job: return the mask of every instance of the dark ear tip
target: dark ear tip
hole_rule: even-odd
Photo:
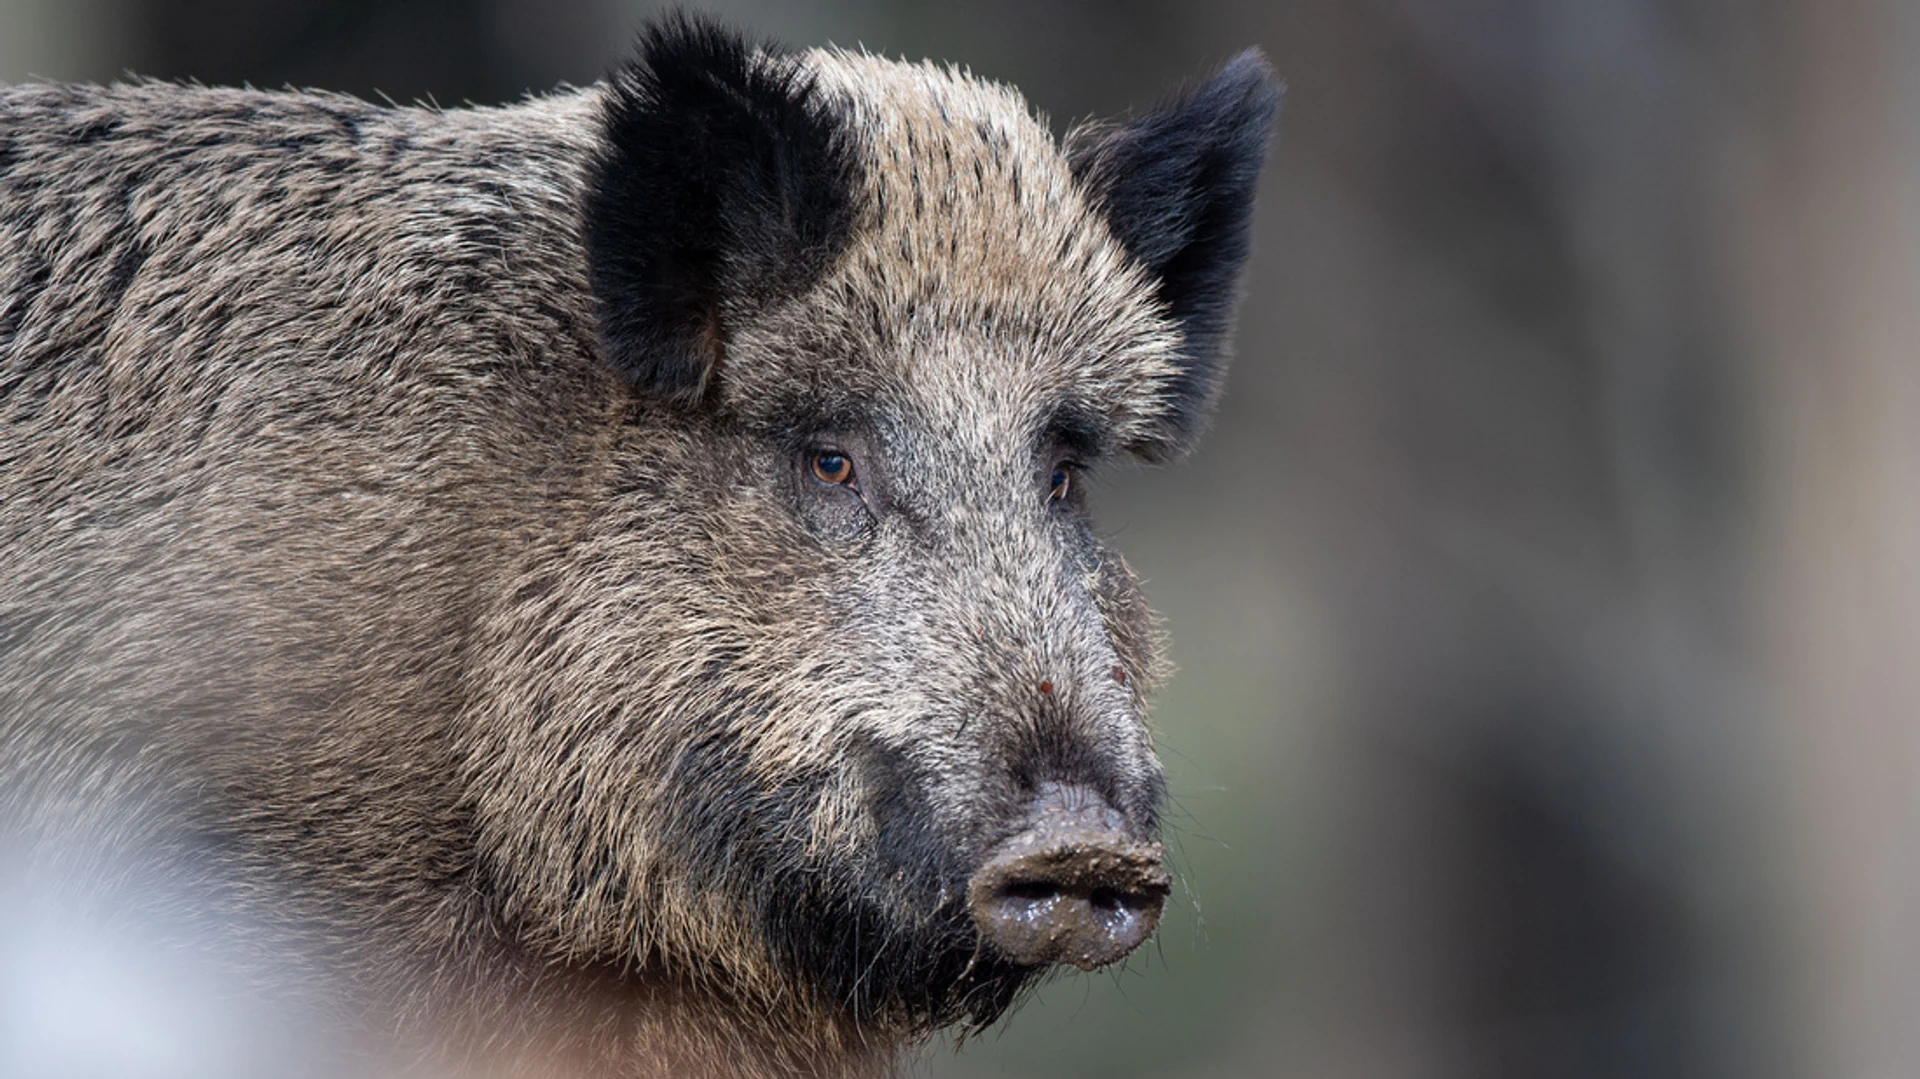
[[[1264,128],[1271,125],[1279,110],[1285,87],[1262,50],[1256,46],[1247,48],[1228,61],[1200,91],[1201,95],[1220,97],[1234,103],[1241,118]]]
[[[1184,334],[1179,376],[1163,391],[1167,410],[1156,431],[1131,449],[1151,461],[1177,456],[1193,445],[1219,392],[1237,297],[1239,276],[1251,246],[1251,219],[1257,184],[1282,96],[1281,82],[1262,51],[1249,47],[1164,107],[1120,124],[1088,123],[1068,135],[1067,150],[1074,172],[1106,219],[1114,238],[1156,279],[1158,297]]]
[[[1221,69],[1221,76],[1249,83],[1259,82],[1277,88],[1279,84],[1277,73],[1263,50],[1257,46],[1251,46],[1234,55]]]
[[[641,32],[635,54],[609,78],[598,147],[581,210],[590,284],[596,301],[603,357],[624,379],[659,400],[695,405],[705,396],[735,322],[804,292],[835,259],[851,233],[859,189],[857,160],[840,124],[798,65],[768,58],[784,55],[770,45],[756,44],[707,16],[680,11],[653,20]]]

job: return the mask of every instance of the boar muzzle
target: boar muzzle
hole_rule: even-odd
[[[974,921],[985,940],[1007,958],[1025,964],[1067,963],[1089,971],[1124,958],[1153,933],[1171,886],[1160,845],[1131,838],[1120,814],[1095,792],[1083,786],[1047,782],[1030,804],[1027,828],[998,846],[968,882],[968,904]]]

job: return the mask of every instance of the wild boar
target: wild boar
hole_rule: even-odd
[[[1150,935],[1169,889],[1155,830],[1164,783],[1144,718],[1161,661],[1138,582],[1089,524],[1085,475],[1115,457],[1170,459],[1192,444],[1219,392],[1256,184],[1279,94],[1268,66],[1251,51],[1163,109],[1053,137],[1013,90],[946,68],[829,49],[782,53],[700,20],[674,17],[645,30],[632,59],[599,84],[500,108],[381,108],[343,96],[164,85],[24,86],[0,90],[0,806],[16,857],[131,910],[188,894],[201,921],[230,931],[242,985],[277,994],[296,969],[351,1029],[453,1058],[539,1059],[589,1075],[883,1073],[934,1030],[993,1022],[1048,967],[1116,962]]]

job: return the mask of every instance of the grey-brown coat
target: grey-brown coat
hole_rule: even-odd
[[[288,963],[353,1030],[507,1067],[537,1058],[603,1074],[832,1074],[886,1068],[930,1030],[998,1016],[1045,964],[982,936],[966,881],[1026,820],[1037,791],[1083,791],[1121,843],[1149,842],[1163,783],[1143,718],[1159,655],[1134,578],[1089,529],[1078,474],[1115,453],[1165,458],[1189,442],[1213,399],[1274,88],[1251,54],[1167,110],[1056,142],[1013,92],[951,70],[829,50],[784,57],[682,20],[650,30],[636,60],[604,84],[495,109],[380,108],[340,96],[135,85],[0,89],[0,762],[0,810],[22,859],[61,864],[60,881],[167,878],[164,890],[119,889],[115,903],[190,895],[272,993]]]

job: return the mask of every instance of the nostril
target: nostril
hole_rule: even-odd
[[[1030,964],[1065,963],[1090,970],[1121,959],[1152,935],[1170,885],[1157,845],[1135,843],[1116,836],[1102,836],[1103,842],[1062,841],[1041,831],[1014,837],[973,876],[967,892],[971,915],[984,940],[1013,961]]]
[[[1052,882],[1041,880],[1017,880],[1008,883],[1000,889],[999,895],[1004,898],[1018,901],[1039,902],[1055,898],[1060,894],[1059,886]]]

